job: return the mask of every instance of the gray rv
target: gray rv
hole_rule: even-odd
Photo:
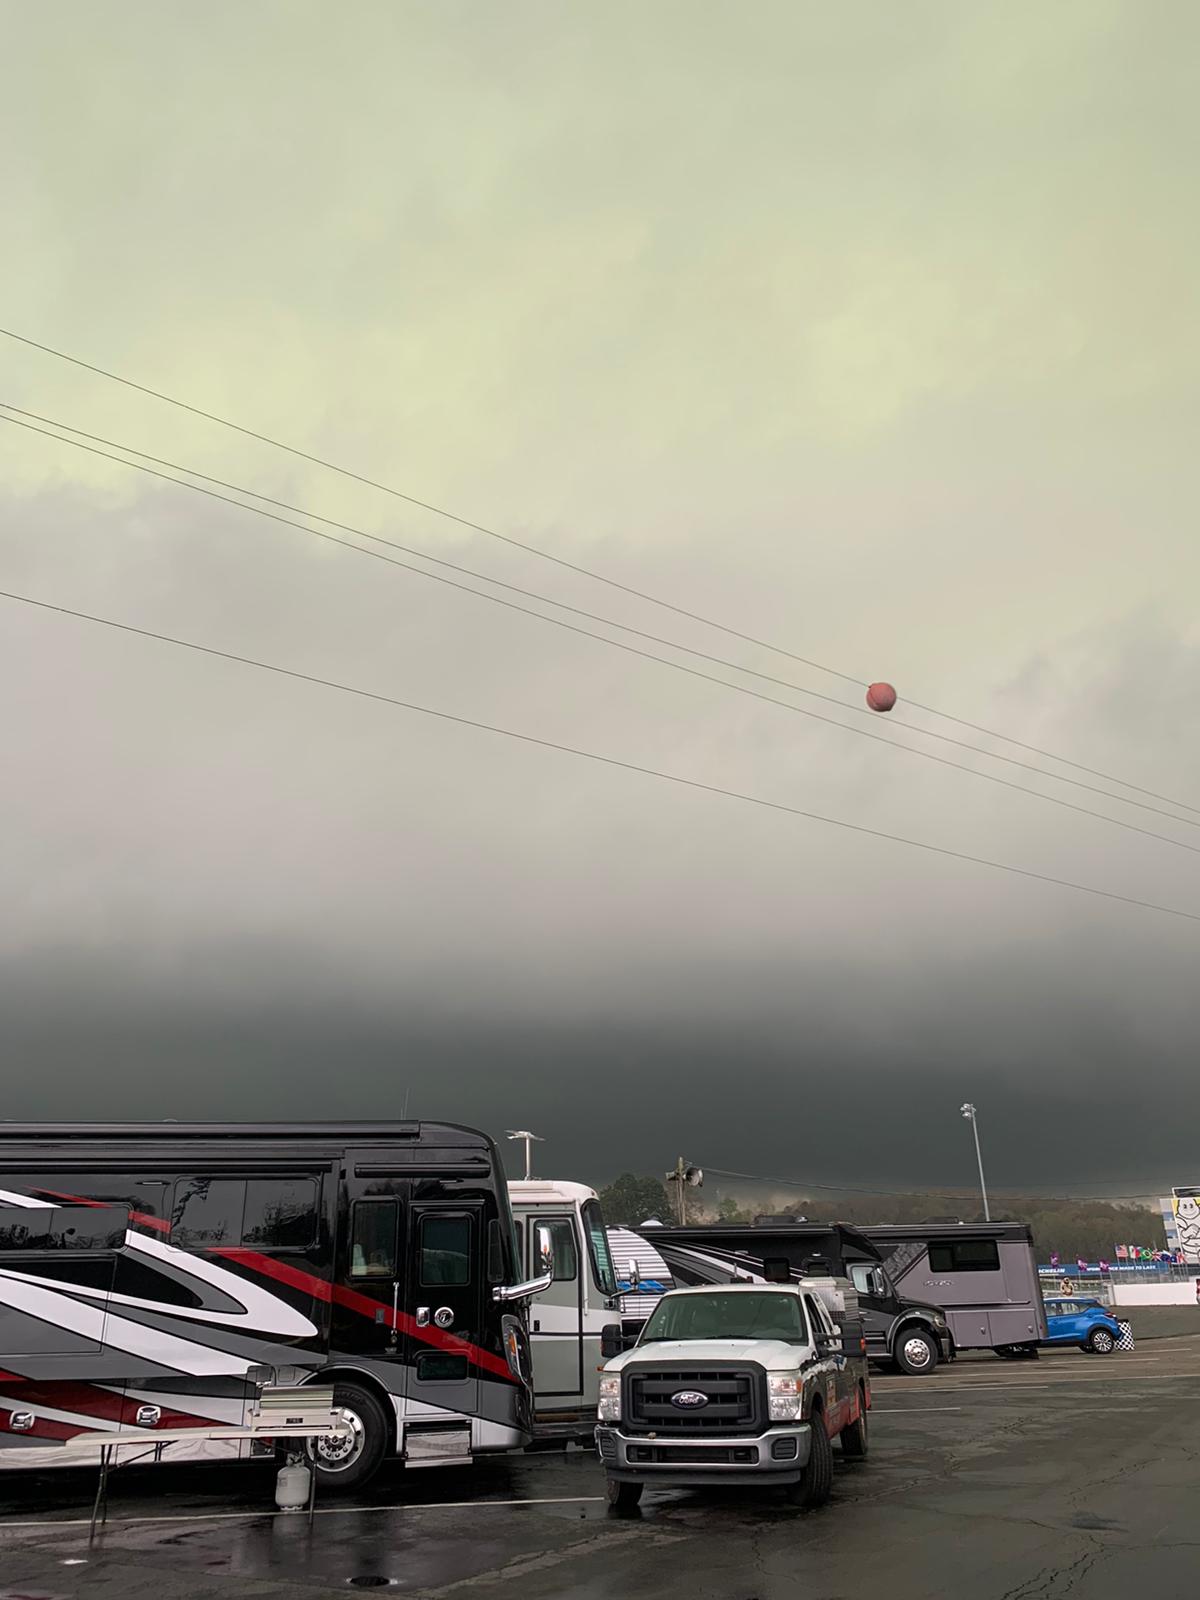
[[[657,1226],[643,1231],[668,1266],[676,1285],[712,1283],[780,1281],[780,1272],[794,1279],[821,1274],[848,1278],[855,1290],[870,1359],[894,1364],[910,1376],[926,1373],[955,1354],[955,1344],[940,1306],[927,1297],[914,1298],[910,1289],[900,1293],[883,1265],[883,1251],[869,1238],[869,1231],[842,1224],[782,1223],[768,1219],[761,1224],[708,1225],[682,1228]],[[634,1331],[625,1318],[626,1333]]]
[[[1013,1222],[871,1225],[859,1230],[881,1254],[884,1268],[897,1294],[934,1302],[943,1310],[956,1349],[992,1348],[1002,1355],[1036,1355],[1038,1344],[1048,1336],[1031,1230],[1026,1224]]]

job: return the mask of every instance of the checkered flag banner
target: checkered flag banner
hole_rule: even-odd
[[[1118,1319],[1119,1336],[1116,1342],[1116,1349],[1125,1351],[1134,1349],[1134,1340],[1132,1326],[1129,1321]]]

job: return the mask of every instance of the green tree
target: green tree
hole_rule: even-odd
[[[720,1222],[735,1224],[743,1224],[752,1222],[754,1213],[741,1207],[733,1195],[726,1194],[720,1196],[717,1206],[717,1216]]]
[[[641,1177],[625,1172],[598,1193],[606,1223],[624,1226],[636,1226],[650,1218],[658,1218],[664,1221],[671,1220],[667,1198],[662,1181],[649,1177]]]

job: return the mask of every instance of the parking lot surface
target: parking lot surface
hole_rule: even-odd
[[[856,1600],[870,1592],[896,1600],[1058,1600],[1191,1597],[1200,1563],[1196,1477],[1200,1414],[1200,1338],[1178,1336],[1142,1341],[1135,1351],[1100,1359],[1063,1349],[1026,1363],[967,1357],[922,1379],[876,1376],[870,1459],[838,1465],[833,1500],[819,1513],[798,1514],[772,1493],[648,1491],[639,1512],[619,1518],[606,1508],[600,1467],[585,1451],[505,1458],[464,1471],[389,1472],[352,1504],[324,1497],[311,1531],[304,1517],[272,1513],[273,1473],[255,1466],[124,1470],[113,1477],[108,1526],[89,1549],[87,1524],[95,1474],[66,1473],[0,1478],[0,1600],[234,1600],[390,1591],[425,1600],[469,1596],[487,1600],[608,1600],[612,1597],[693,1596],[700,1600]]]

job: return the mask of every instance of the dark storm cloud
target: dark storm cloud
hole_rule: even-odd
[[[316,7],[222,11],[181,52],[171,7],[92,7],[80,24],[88,72],[63,81],[56,25],[28,7],[0,125],[40,158],[8,212],[10,297],[31,332],[842,671],[897,681],[905,717],[918,699],[1199,805],[1195,399],[1196,263],[1189,8],[1172,10],[1172,45],[1132,7],[911,6],[895,29],[818,6],[610,8],[586,24],[517,2],[495,24],[445,6],[362,7],[370,51]],[[973,1155],[956,1107],[977,1102],[994,1183],[1138,1188],[1194,1179],[1198,926],[683,789],[0,602],[0,1033],[7,1115],[395,1115],[400,1109],[543,1133],[546,1168],[593,1178],[688,1158],[748,1171],[890,1185],[969,1181]],[[1198,857],[622,654],[1,426],[0,586],[903,836],[1198,911]],[[712,632],[7,343],[4,398],[859,704],[858,688]],[[1200,845],[1198,828],[990,763],[988,770]]]

